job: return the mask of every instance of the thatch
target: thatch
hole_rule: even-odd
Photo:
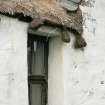
[[[0,0],[0,12],[3,13],[8,13],[12,15],[16,13],[21,13],[26,16],[29,16],[34,19],[35,18],[39,18],[44,21],[46,21],[62,26],[67,27],[71,29],[75,30],[79,33],[81,34],[82,32],[82,14],[80,9],[76,10],[78,11],[66,13],[68,12],[62,7],[56,3],[54,3],[49,0],[35,0],[29,1],[18,3],[13,0]]]

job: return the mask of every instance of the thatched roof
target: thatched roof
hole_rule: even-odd
[[[29,16],[34,19],[35,18],[39,18],[44,21],[48,21],[55,24],[70,28],[71,29],[75,30],[79,33],[81,34],[83,29],[82,28],[82,14],[80,9],[76,10],[78,11],[66,13],[68,12],[60,5],[58,5],[58,3],[51,2],[50,0],[32,0],[30,1],[26,0],[28,1],[18,3],[14,0],[0,0],[0,12],[3,13],[8,13],[12,15],[16,13],[21,13],[26,16]]]

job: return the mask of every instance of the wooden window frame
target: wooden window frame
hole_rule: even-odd
[[[33,75],[28,75],[28,83],[29,89],[28,87],[29,97],[29,105],[31,105],[31,94],[32,96],[31,91],[32,91],[31,88],[31,84],[40,84],[42,87],[42,93],[43,95],[41,97],[41,105],[46,105],[47,104],[47,100],[48,94],[47,96],[48,90],[48,49],[49,45],[48,47],[49,43],[48,38],[46,37],[35,35],[29,34],[28,37],[28,41],[30,41],[31,39],[32,43],[30,44],[33,44],[33,41],[38,41],[43,43],[44,45],[44,63],[45,75],[42,76],[38,75],[37,76]],[[31,73],[28,74],[32,74],[32,69],[31,67],[30,70]],[[31,61],[32,61],[32,55],[31,56]],[[32,62],[29,63],[33,64],[32,63]],[[32,54],[32,52],[30,53]],[[31,66],[32,68],[32,64]],[[32,45],[31,46],[32,48]]]

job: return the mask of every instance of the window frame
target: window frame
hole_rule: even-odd
[[[44,45],[44,63],[45,75],[42,76],[38,75],[34,76],[36,75],[28,75],[28,87],[29,101],[29,105],[31,105],[31,99],[32,93],[30,92],[32,92],[31,88],[31,84],[40,84],[42,88],[41,92],[42,90],[41,97],[41,105],[46,105],[48,100],[47,97],[48,99],[48,57],[49,51],[48,53],[49,43],[49,39],[48,38],[44,36],[40,36],[36,35],[28,34],[28,39],[27,44],[30,39],[32,41],[31,45],[33,42],[34,41],[38,41],[43,43]],[[31,68],[30,72],[31,72],[30,74],[32,74],[32,55],[31,56],[31,67],[30,70]],[[32,54],[32,52],[30,53]],[[29,71],[27,72],[29,73]],[[27,45],[28,47],[28,44]],[[31,46],[32,48],[32,45]]]

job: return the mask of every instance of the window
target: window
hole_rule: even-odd
[[[48,74],[47,76],[48,72],[48,42],[46,37],[42,37],[34,35],[29,35],[28,38],[28,74],[29,96],[29,105],[46,105],[47,103],[47,90],[48,86],[47,82]]]

